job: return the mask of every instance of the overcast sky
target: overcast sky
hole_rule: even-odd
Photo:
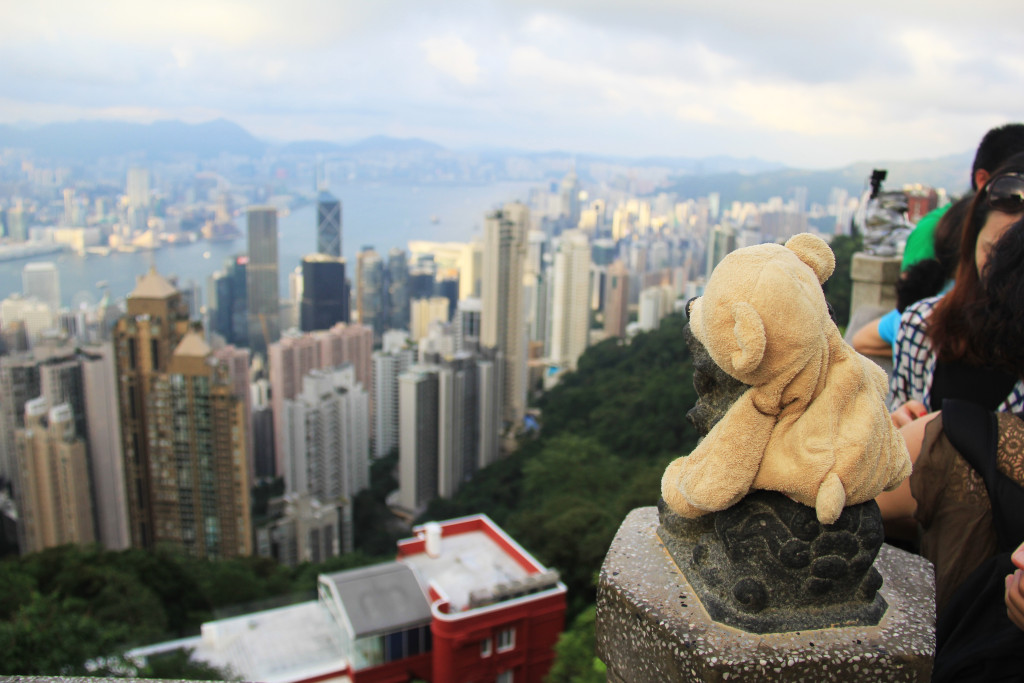
[[[0,1],[0,122],[49,122],[86,118],[149,121],[172,118],[196,122],[221,117],[237,122],[259,137],[275,140],[320,139],[347,142],[375,134],[425,138],[455,149],[501,146],[629,155],[752,156],[807,168],[835,167],[856,161],[926,158],[973,150],[985,129],[1024,116],[1024,2],[864,0],[860,2],[728,0],[581,0],[440,2],[433,0],[94,0]]]

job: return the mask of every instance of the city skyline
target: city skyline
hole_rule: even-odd
[[[0,123],[110,119],[128,121],[231,119],[267,140],[319,139],[346,142],[377,134],[428,139],[459,150],[493,146],[641,156],[751,156],[809,168],[823,168],[860,160],[930,158],[972,150],[985,129],[1011,119],[1022,109],[1020,58],[1012,52],[1014,27],[959,3],[861,3],[853,10],[800,1],[783,8],[740,2],[693,8],[664,3],[487,3],[430,2],[410,8],[391,3],[318,2],[231,4],[222,2],[136,3],[106,0],[102,12],[58,1],[4,7],[1,59],[7,87],[0,103]]]

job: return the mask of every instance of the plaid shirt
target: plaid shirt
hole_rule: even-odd
[[[921,300],[907,307],[902,315],[894,346],[894,362],[891,383],[891,395],[890,410],[896,409],[912,398],[931,408],[931,390],[936,364],[936,358],[926,333],[927,323],[936,303],[943,295],[939,295]],[[1021,413],[1024,409],[1024,381],[1018,380],[1010,393],[997,409],[1001,412]]]

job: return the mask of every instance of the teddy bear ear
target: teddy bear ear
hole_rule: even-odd
[[[731,359],[734,369],[738,372],[744,374],[752,372],[761,364],[766,346],[766,335],[761,317],[751,304],[744,302],[739,302],[733,305],[732,312],[734,320],[734,335],[739,348],[732,355]]]
[[[835,268],[835,256],[828,244],[820,238],[810,233],[802,233],[794,236],[785,243],[785,247],[794,252],[800,260],[813,270],[820,284],[824,283],[832,274]]]

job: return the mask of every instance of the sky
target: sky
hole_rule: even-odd
[[[857,161],[922,159],[972,151],[987,128],[1024,117],[1024,2],[992,0],[982,5],[962,1],[863,0],[859,2],[727,0],[554,0],[536,1],[260,0],[9,0],[0,4],[0,122],[25,124],[93,119],[145,122],[170,119],[198,122],[226,117],[262,139],[277,141],[314,139],[349,143],[375,134],[423,138],[459,151],[495,147],[629,156],[753,157],[803,168],[833,168]]]

